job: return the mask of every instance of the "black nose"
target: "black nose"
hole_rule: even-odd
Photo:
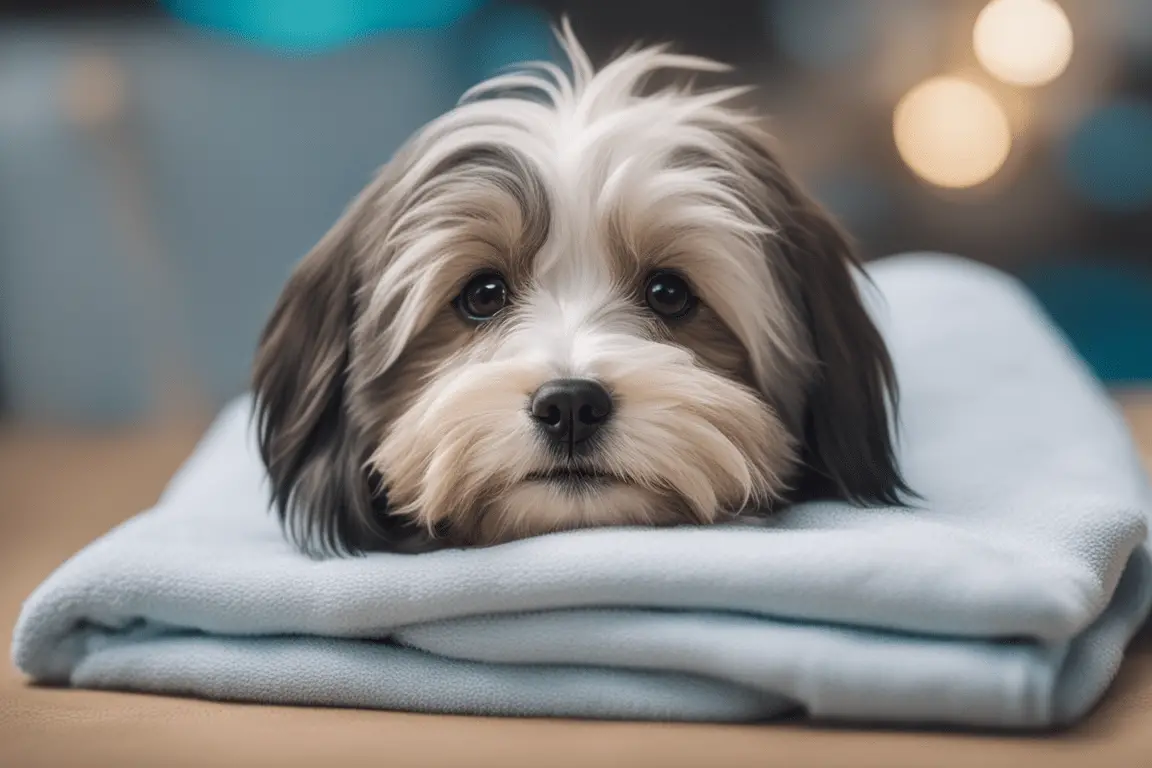
[[[581,443],[593,435],[610,417],[613,407],[611,395],[604,387],[595,381],[584,379],[557,379],[545,383],[533,395],[530,402],[530,409],[541,430],[556,443],[574,445]]]

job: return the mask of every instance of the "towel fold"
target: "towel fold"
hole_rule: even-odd
[[[868,298],[893,354],[903,393],[900,453],[907,478],[925,500],[915,508],[859,509],[833,502],[798,505],[765,524],[669,529],[601,529],[551,535],[486,549],[313,561],[292,550],[268,510],[265,480],[249,427],[247,398],[228,406],[154,508],[113,530],[64,564],[28,598],[16,628],[12,658],[33,679],[72,686],[163,692],[220,699],[487,714],[733,721],[761,720],[800,709],[818,719],[1039,729],[1073,722],[1101,697],[1152,602],[1152,561],[1146,538],[1152,493],[1125,423],[1097,382],[1014,280],[991,269],[952,257],[910,254],[881,261],[869,269],[879,293]]]

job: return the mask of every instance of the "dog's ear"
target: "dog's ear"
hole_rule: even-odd
[[[260,339],[253,374],[253,390],[259,450],[269,476],[273,503],[288,534],[302,550],[314,555],[356,551],[362,522],[370,519],[372,496],[362,469],[363,457],[360,440],[352,432],[346,401],[354,295],[353,241],[356,229],[356,212],[351,209],[294,269],[275,306]]]
[[[805,403],[803,434],[803,458],[807,472],[798,491],[801,496],[817,497],[833,495],[863,505],[900,505],[911,494],[896,459],[894,440],[899,397],[898,385],[886,343],[866,310],[855,280],[859,265],[850,242],[829,215],[797,189],[789,196],[790,210],[783,224],[781,249],[797,282],[794,292],[802,316],[808,325],[816,365]]]
[[[831,216],[794,181],[761,137],[743,134],[737,141],[764,200],[766,224],[774,230],[766,249],[773,273],[782,282],[806,334],[812,366],[801,412],[792,415],[803,450],[804,470],[794,494],[795,499],[830,497],[842,498],[861,505],[898,505],[915,496],[904,480],[895,455],[895,436],[898,387],[890,354],[860,295],[856,278],[864,276],[852,243]]]
[[[356,250],[366,197],[353,205],[294,269],[275,306],[260,339],[253,372],[254,411],[259,451],[269,476],[273,504],[289,537],[305,552],[314,556],[358,553],[368,550],[420,550],[422,546],[413,542],[421,533],[408,523],[387,515],[387,499],[379,480],[365,470],[369,448],[364,435],[359,434],[349,408],[349,369],[357,287]]]

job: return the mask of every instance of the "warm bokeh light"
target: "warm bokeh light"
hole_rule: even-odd
[[[1073,32],[1067,16],[1055,0],[992,0],[979,14],[973,30],[974,49],[979,62],[991,73],[1005,82],[1016,85],[1035,86],[1050,82],[1063,72],[1071,59],[1073,48]]]
[[[971,187],[988,180],[1003,166],[1011,147],[1011,133],[1007,116],[992,96],[974,83],[955,77],[938,77],[921,83],[906,94],[895,108],[893,125],[895,142],[902,159],[918,176],[935,185],[952,188]]]

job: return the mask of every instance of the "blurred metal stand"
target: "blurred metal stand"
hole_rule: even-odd
[[[140,318],[138,342],[143,345],[144,358],[148,367],[149,420],[157,423],[203,421],[213,409],[192,359],[185,294],[181,291],[156,225],[151,203],[156,197],[149,193],[145,156],[140,150],[143,132],[133,107],[131,82],[127,72],[112,53],[95,49],[75,54],[62,81],[62,104],[69,123],[95,145],[109,198],[113,203],[114,220],[124,244],[125,272],[134,282],[127,294]]]

